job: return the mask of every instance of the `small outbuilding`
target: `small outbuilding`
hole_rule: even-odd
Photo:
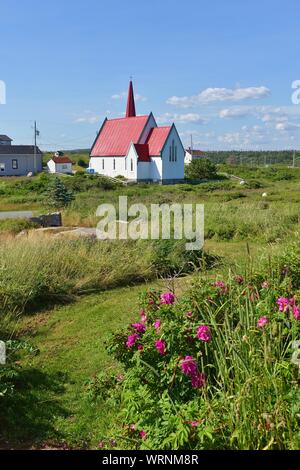
[[[73,164],[69,157],[63,154],[63,152],[56,152],[52,158],[47,162],[47,165],[49,173],[53,173],[70,174],[72,173],[72,166]]]

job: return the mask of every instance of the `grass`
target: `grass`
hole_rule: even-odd
[[[26,312],[16,321],[16,314],[12,315],[11,324],[18,337],[27,340],[40,350],[39,354],[17,356],[17,370],[15,380],[15,394],[0,401],[1,446],[16,446],[22,448],[36,448],[46,443],[51,447],[60,447],[63,443],[76,448],[94,448],[110,426],[117,418],[118,405],[105,406],[101,401],[90,401],[85,383],[101,371],[118,370],[119,366],[105,351],[105,340],[110,332],[118,331],[136,317],[138,296],[149,285],[157,285],[156,272],[151,270],[155,250],[149,243],[101,243],[85,241],[64,241],[42,236],[16,240],[14,236],[24,222],[0,221],[0,310],[12,313]],[[75,192],[75,201],[63,213],[64,225],[96,226],[95,210],[100,203],[107,202],[117,203],[119,195],[128,195],[129,203],[140,202],[148,206],[152,203],[196,202],[205,204],[206,253],[221,257],[221,264],[205,274],[206,280],[216,275],[223,276],[227,271],[243,273],[263,255],[272,257],[283,249],[287,241],[297,238],[299,230],[300,179],[299,170],[292,170],[292,179],[286,175],[287,169],[267,170],[236,167],[231,172],[249,180],[258,180],[259,184],[242,186],[232,180],[191,185],[162,186],[146,185],[123,187],[103,185],[97,177],[70,177],[63,179]],[[21,178],[0,178],[0,210],[28,210],[47,211],[44,196],[49,176],[40,175],[31,179]],[[178,288],[184,291],[190,284],[192,277],[178,279]],[[262,199],[262,192],[267,192],[267,198]],[[247,416],[247,408],[241,411]]]
[[[118,289],[82,298],[70,305],[43,312],[33,317],[20,318],[17,328],[21,336],[29,340],[31,344],[39,349],[39,355],[25,358],[22,363],[22,372],[18,378],[16,394],[11,402],[6,400],[5,417],[0,407],[1,438],[17,448],[35,448],[46,442],[55,447],[63,442],[67,442],[69,446],[77,448],[89,447],[94,448],[110,426],[118,409],[109,409],[102,404],[90,401],[85,393],[85,386],[91,377],[101,371],[117,370],[118,366],[105,350],[105,342],[109,334],[119,329],[135,318],[138,305],[138,295],[148,287],[144,285]],[[178,282],[178,288],[185,289],[189,282],[184,279]]]

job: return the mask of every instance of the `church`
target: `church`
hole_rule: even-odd
[[[174,183],[184,180],[184,165],[185,151],[175,125],[167,126],[158,126],[152,113],[148,115],[137,116],[136,112],[132,80],[129,85],[126,113],[125,117],[113,119],[105,119],[93,144],[90,153],[89,171],[111,177],[123,176],[128,180],[140,182],[142,181],[149,182]]]

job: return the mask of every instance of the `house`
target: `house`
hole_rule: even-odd
[[[190,163],[194,160],[196,160],[200,158],[205,158],[206,156],[204,151],[193,149],[190,146],[189,148],[185,150],[185,164],[189,164]]]
[[[5,135],[0,135],[0,176],[25,176],[31,173],[42,172],[42,153],[39,148],[31,145],[12,145],[12,139]]]
[[[73,164],[69,157],[64,155],[63,152],[56,152],[52,158],[47,162],[47,165],[49,173],[56,173],[71,174],[72,172],[72,164]]]
[[[185,151],[175,125],[159,127],[152,113],[141,116],[136,116],[135,104],[132,81],[130,81],[128,95],[126,113],[125,117],[113,119],[105,119],[90,151],[89,171],[111,177],[123,176],[132,181],[139,181],[176,182],[184,179],[184,161]]]
[[[12,139],[7,136],[8,135],[0,135],[0,145],[11,145]]]

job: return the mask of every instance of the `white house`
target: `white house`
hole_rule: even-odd
[[[206,156],[204,152],[200,150],[192,149],[190,146],[189,148],[185,150],[185,164],[189,164],[194,160],[195,160],[207,157]]]
[[[184,163],[185,151],[175,125],[158,127],[153,114],[141,116],[136,116],[132,82],[130,80],[126,113],[125,118],[105,119],[91,149],[89,169],[96,173],[112,177],[123,176],[130,180],[139,181],[177,182],[184,179]]]
[[[69,157],[56,153],[47,163],[47,165],[49,173],[56,173],[71,174],[72,172],[72,162],[69,158]]]

